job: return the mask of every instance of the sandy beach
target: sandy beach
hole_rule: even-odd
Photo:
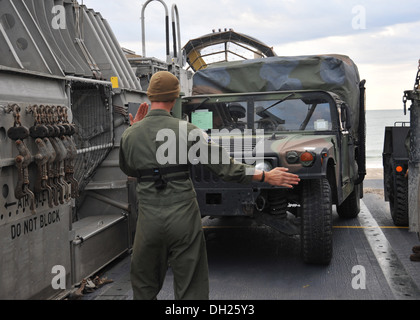
[[[366,170],[367,174],[366,175],[366,179],[374,179],[372,180],[381,179],[382,181],[383,177],[383,168],[367,168]]]
[[[384,197],[383,180],[383,168],[367,168],[366,172],[367,172],[364,182],[364,192],[365,194],[369,193],[371,194],[375,194],[382,198]]]

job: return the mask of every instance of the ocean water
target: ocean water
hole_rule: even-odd
[[[382,156],[384,140],[385,126],[393,126],[395,122],[405,121],[409,123],[410,119],[408,108],[407,109],[407,115],[404,115],[403,106],[401,109],[393,110],[370,110],[366,111],[366,155],[367,153],[366,164],[367,168],[382,168]]]

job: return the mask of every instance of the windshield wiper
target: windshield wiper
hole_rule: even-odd
[[[191,113],[196,111],[197,110],[202,107],[202,105],[209,100],[210,100],[210,97],[206,97],[199,105],[193,108],[192,107]]]
[[[315,109],[318,104],[316,103],[314,103],[308,111],[308,112],[305,119],[301,125],[299,129],[300,130],[305,130],[306,127],[309,121],[313,114]]]
[[[257,112],[257,115],[261,117],[263,117],[264,113],[269,109],[270,109],[275,106],[285,101],[291,97],[295,95],[295,93],[292,93],[290,94],[284,98],[278,101],[272,105],[268,107]]]

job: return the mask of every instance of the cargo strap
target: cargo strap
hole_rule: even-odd
[[[154,182],[155,189],[161,190],[165,188],[168,182],[172,181],[189,179],[189,165],[179,165],[177,166],[173,166],[160,168],[140,170],[138,172],[138,183],[143,182]],[[172,174],[179,173],[180,174],[169,177],[165,175]]]

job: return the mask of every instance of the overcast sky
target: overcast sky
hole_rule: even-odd
[[[236,31],[258,39],[273,48],[279,56],[337,53],[347,55],[358,65],[361,78],[367,80],[367,109],[403,109],[402,98],[404,90],[409,90],[413,88],[420,57],[420,0],[253,0],[179,0],[178,2],[166,0],[169,9],[176,3],[180,18],[182,47],[188,40],[210,33],[214,29],[232,28]],[[121,45],[142,54],[141,37],[141,23],[140,19],[142,7],[146,0],[78,0],[102,15],[109,23]],[[165,60],[164,10],[162,4],[153,0],[146,8],[146,55]]]

